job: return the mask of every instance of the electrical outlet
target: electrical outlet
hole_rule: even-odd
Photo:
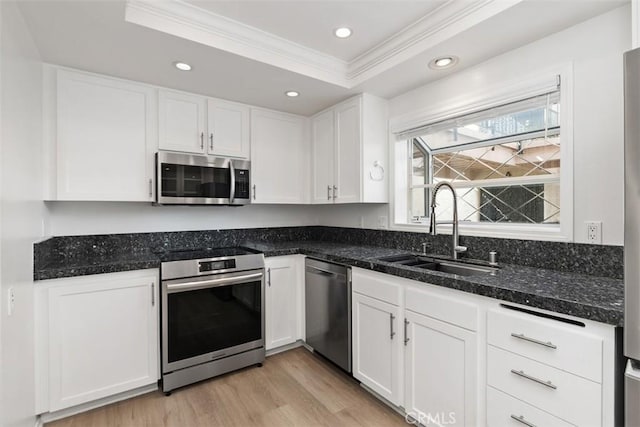
[[[378,228],[381,229],[387,229],[388,227],[388,217],[386,216],[379,216],[378,219]]]
[[[587,243],[594,244],[602,244],[602,221],[586,221],[587,231]]]
[[[8,308],[7,313],[9,317],[13,314],[15,303],[15,296],[14,289],[9,287],[8,292],[7,300],[8,304]]]

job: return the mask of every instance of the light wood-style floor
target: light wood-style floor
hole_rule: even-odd
[[[168,398],[158,391],[47,424],[47,427],[139,427],[174,426],[178,427],[259,426],[290,426],[365,427],[407,427],[404,418],[380,402],[360,387],[358,383],[321,358],[302,348],[298,348],[266,358],[263,368],[253,367],[176,390]]]

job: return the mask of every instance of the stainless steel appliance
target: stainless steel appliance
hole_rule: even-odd
[[[625,309],[624,318],[624,355],[628,358],[625,373],[625,426],[640,426],[640,49],[636,49],[626,53],[624,57],[625,117],[625,220],[624,253]]]
[[[156,154],[156,170],[157,176],[156,203],[161,204],[206,205],[244,205],[250,203],[250,191],[251,185],[250,162],[241,160],[201,155],[193,155],[161,151]]]
[[[167,393],[176,388],[244,367],[262,363],[265,357],[264,338],[264,258],[262,254],[239,248],[224,248],[169,252],[162,255],[161,274],[161,304],[162,372],[163,391]]]
[[[307,258],[305,272],[305,301],[306,343],[316,352],[327,358],[346,371],[351,373],[352,360],[351,337],[351,269],[345,266]]]

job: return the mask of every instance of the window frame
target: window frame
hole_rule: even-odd
[[[480,91],[449,100],[433,107],[391,119],[390,124],[391,141],[389,149],[391,171],[390,175],[391,197],[389,205],[390,229],[399,231],[428,232],[428,224],[410,222],[408,205],[409,183],[409,173],[405,174],[404,183],[402,177],[398,178],[399,169],[398,162],[407,161],[409,167],[412,155],[407,155],[406,159],[398,159],[396,153],[398,149],[397,144],[405,144],[407,151],[412,138],[417,135],[406,136],[412,130],[439,121],[495,107],[541,94],[544,86],[548,87],[550,82],[560,77],[560,136],[561,140],[560,199],[560,224],[492,223],[460,223],[459,232],[465,235],[503,238],[560,241],[573,241],[573,91],[573,65],[570,63],[550,68],[510,82],[497,84]],[[438,233],[451,234],[452,226],[444,224],[438,226]],[[405,202],[398,199],[405,197]],[[402,208],[405,214],[401,215]]]

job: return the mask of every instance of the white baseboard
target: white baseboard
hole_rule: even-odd
[[[267,357],[280,353],[297,348],[303,346],[305,346],[305,343],[301,340],[297,340],[296,342],[286,345],[268,350],[266,352],[266,357]]]
[[[83,404],[53,412],[44,413],[39,415],[36,422],[36,427],[42,427],[44,423],[50,422],[88,411],[93,409],[138,396],[144,394],[158,390],[158,383],[152,384],[114,395]]]

